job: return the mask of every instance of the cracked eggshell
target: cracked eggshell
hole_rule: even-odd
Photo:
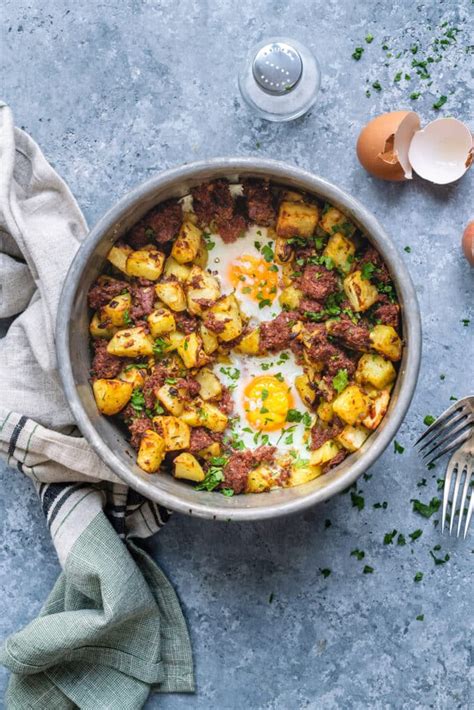
[[[461,178],[470,166],[473,160],[473,136],[465,124],[454,118],[439,118],[430,123],[424,128],[416,132],[411,141],[408,152],[408,159],[416,173],[421,177],[439,185],[451,183]]]
[[[357,142],[357,151],[358,159],[366,170],[377,178],[394,181],[401,181],[412,178],[411,164],[408,157],[409,153],[410,142],[420,126],[419,116],[413,111],[397,111],[380,115],[372,120],[362,129]]]

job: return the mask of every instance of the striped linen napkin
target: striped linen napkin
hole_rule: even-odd
[[[132,710],[142,707],[150,692],[192,692],[194,688],[192,653],[186,625],[176,594],[153,560],[133,542],[155,534],[169,517],[166,510],[129,489],[101,461],[78,432],[60,386],[54,343],[54,326],[61,289],[71,260],[87,233],[87,225],[69,189],[50,166],[33,140],[14,125],[10,108],[0,102],[0,318],[15,317],[4,339],[0,340],[0,454],[9,466],[30,478],[37,491],[63,571],[37,618],[21,631],[8,638],[0,651],[0,660],[12,673],[7,694],[7,706],[14,709],[37,708],[42,710],[123,708]]]

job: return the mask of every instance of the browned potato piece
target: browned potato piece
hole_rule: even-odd
[[[335,414],[346,423],[353,425],[360,423],[367,415],[369,411],[369,402],[368,398],[362,390],[356,385],[349,385],[339,394],[333,402],[333,409]]]
[[[195,264],[191,270],[188,278],[186,291],[187,295],[187,303],[189,312],[195,315],[202,315],[205,310],[216,301],[221,295],[219,283],[216,278]]]
[[[340,233],[335,233],[330,237],[326,246],[323,251],[323,255],[331,258],[336,267],[343,272],[350,271],[351,261],[355,253],[355,245],[353,241]]]
[[[270,468],[264,465],[261,465],[256,468],[249,471],[246,484],[245,493],[261,493],[269,490],[276,485],[275,478]]]
[[[131,276],[142,278],[154,281],[158,280],[162,274],[165,260],[165,255],[151,245],[132,252],[127,258],[126,267],[127,273]]]
[[[134,365],[129,365],[120,372],[118,376],[119,379],[132,384],[134,389],[141,389],[143,386],[146,373],[146,369],[132,366]]]
[[[109,339],[113,336],[117,329],[111,326],[108,321],[104,321],[101,316],[99,312],[96,312],[92,318],[90,324],[89,329],[90,335],[94,338],[102,338]]]
[[[309,482],[322,475],[323,471],[321,466],[315,466],[309,464],[302,466],[293,466],[290,475],[285,482],[285,487],[294,487]]]
[[[117,332],[108,343],[107,350],[109,354],[121,357],[129,357],[131,358],[145,356],[151,356],[153,353],[153,341],[143,326],[124,329]]]
[[[190,428],[184,421],[174,416],[157,416],[153,418],[153,422],[165,441],[166,451],[172,451],[189,448],[190,440]]]
[[[172,248],[171,255],[179,264],[186,264],[194,261],[198,253],[201,242],[202,234],[201,230],[190,221],[184,221],[177,236]]]
[[[200,325],[200,333],[203,344],[203,348],[206,354],[209,355],[216,351],[219,346],[218,340],[216,335],[211,331],[202,323]]]
[[[222,394],[222,384],[218,377],[214,373],[213,371],[207,368],[202,368],[195,377],[200,386],[200,395],[204,401],[220,398]]]
[[[330,207],[325,209],[322,215],[319,223],[322,229],[330,234],[334,232],[336,227],[341,227],[341,231],[350,236],[354,233],[355,227],[344,214],[334,207]]]
[[[123,409],[130,399],[133,391],[133,387],[130,383],[117,379],[104,379],[98,379],[93,382],[93,392],[97,406],[100,412],[108,416],[116,414]]]
[[[209,358],[205,354],[200,336],[196,333],[192,333],[184,336],[177,346],[177,351],[183,361],[184,364],[188,369],[196,367],[209,361]]]
[[[312,236],[317,225],[319,216],[318,206],[302,202],[281,201],[276,228],[277,235],[284,238],[299,237],[306,238]]]
[[[179,281],[175,280],[171,280],[158,283],[155,287],[155,292],[159,299],[172,310],[176,312],[181,312],[186,310],[186,298],[185,293]]]
[[[159,468],[164,458],[166,451],[164,438],[151,429],[145,430],[145,432],[141,440],[137,458],[137,465],[143,470],[148,473],[155,473]]]
[[[260,351],[260,334],[258,328],[245,335],[235,349],[239,353],[251,355],[257,355]]]
[[[168,309],[162,308],[158,308],[151,313],[147,318],[148,323],[152,337],[155,338],[159,337],[164,334],[172,332],[176,330],[176,323],[174,315]]]
[[[205,477],[205,473],[197,459],[191,454],[186,452],[178,455],[174,460],[174,474],[173,472],[174,478],[190,480],[195,482],[199,482],[203,481]]]
[[[365,427],[360,425],[356,426],[346,425],[342,431],[336,437],[337,442],[350,452],[353,452],[361,448],[370,433]]]
[[[166,259],[164,269],[164,276],[173,276],[179,281],[183,283],[187,281],[190,271],[190,266],[179,263],[171,256]]]
[[[174,416],[178,417],[182,414],[184,407],[183,401],[184,397],[184,392],[176,387],[176,385],[164,383],[156,392],[156,396],[163,406]]]
[[[235,295],[222,296],[209,310],[215,320],[223,324],[223,330],[217,334],[218,339],[226,342],[232,340],[240,335],[243,329],[243,325],[238,304]]]
[[[123,273],[127,273],[126,266],[128,258],[133,251],[133,249],[129,246],[124,244],[120,244],[112,247],[109,252],[107,256],[108,261],[117,269]]]
[[[128,293],[121,294],[115,297],[101,309],[100,314],[101,319],[109,321],[110,325],[114,327],[126,326],[129,322],[129,313],[132,303],[131,295]]]
[[[380,392],[378,396],[374,399],[370,399],[369,410],[367,416],[362,421],[362,423],[367,429],[374,430],[378,427],[384,416],[388,408],[390,397],[390,393],[385,390]]]
[[[195,427],[202,426],[207,428],[211,431],[218,432],[224,431],[228,422],[228,417],[217,407],[211,403],[197,398],[185,408],[181,417],[182,421],[186,422],[190,426]]]
[[[391,326],[379,324],[375,326],[371,331],[369,336],[372,344],[372,348],[390,360],[395,361],[400,360],[402,353],[402,342],[395,329]]]
[[[358,363],[355,377],[357,382],[366,383],[370,384],[378,389],[383,389],[393,382],[396,376],[396,370],[390,361],[375,353],[364,353],[361,357]]]
[[[297,309],[303,297],[303,292],[299,289],[292,285],[290,285],[283,289],[280,294],[278,299],[281,306],[293,310]]]
[[[336,442],[332,439],[323,444],[322,446],[315,450],[311,452],[310,459],[310,464],[313,466],[322,466],[332,460],[339,452],[340,448]]]
[[[378,300],[379,294],[377,288],[367,279],[363,279],[361,270],[356,270],[345,278],[343,283],[343,287],[347,297],[353,310],[357,312],[361,312],[365,311],[373,305]]]
[[[309,378],[306,374],[295,376],[295,386],[301,398],[306,405],[311,406],[313,403],[316,397],[315,391],[311,387]]]

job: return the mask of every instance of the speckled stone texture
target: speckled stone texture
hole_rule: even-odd
[[[397,437],[405,452],[395,455],[392,445],[357,487],[366,504],[360,512],[347,493],[297,517],[258,524],[232,524],[205,522],[176,515],[149,547],[176,586],[188,619],[195,652],[198,687],[196,696],[151,697],[147,708],[221,709],[466,708],[472,704],[472,591],[473,531],[465,543],[439,534],[436,515],[427,520],[412,512],[411,499],[431,500],[444,473],[444,462],[427,472],[411,447],[427,414],[437,414],[450,404],[450,397],[466,395],[474,376],[472,328],[460,322],[472,317],[472,272],[460,252],[460,235],[473,210],[472,172],[457,184],[439,188],[417,179],[407,184],[386,184],[370,178],[357,163],[354,147],[359,128],[379,112],[415,105],[424,123],[439,115],[472,116],[471,56],[468,52],[470,0],[418,3],[339,0],[256,0],[194,2],[111,0],[107,3],[5,0],[2,9],[1,93],[15,111],[16,121],[38,141],[47,157],[72,188],[91,225],[129,189],[166,167],[218,155],[262,155],[285,160],[321,175],[356,195],[385,225],[403,254],[416,285],[424,321],[423,362],[415,399]],[[19,472],[2,467],[0,570],[0,634],[12,633],[36,615],[60,569],[32,488]],[[309,115],[289,125],[267,124],[249,113],[239,97],[236,80],[239,63],[253,43],[272,35],[293,35],[316,51],[324,77],[319,101]],[[442,61],[427,66],[432,79],[419,79],[411,62],[434,54],[441,45]],[[407,545],[383,544],[384,534],[395,529],[406,537]],[[452,27],[460,29],[447,44],[430,46]],[[436,557],[451,556],[447,563],[437,566],[429,553],[440,543]],[[360,62],[350,58],[356,45],[366,48]],[[438,113],[431,106],[444,93],[448,100]],[[413,543],[407,535],[420,527],[424,534]],[[366,553],[362,561],[350,554],[356,547]],[[418,570],[425,575],[420,583],[413,582]],[[421,89],[417,101],[408,97]],[[374,573],[362,573],[366,563]],[[379,81],[381,92],[370,86]]]

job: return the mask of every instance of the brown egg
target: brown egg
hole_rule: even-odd
[[[373,119],[362,129],[357,142],[357,155],[360,162],[367,171],[378,178],[394,181],[401,181],[411,178],[411,168],[407,157],[409,143],[414,133],[419,127],[419,118],[414,112],[406,111],[397,111],[383,114]]]
[[[464,231],[462,241],[462,246],[464,254],[471,266],[474,266],[474,220],[468,223]]]

